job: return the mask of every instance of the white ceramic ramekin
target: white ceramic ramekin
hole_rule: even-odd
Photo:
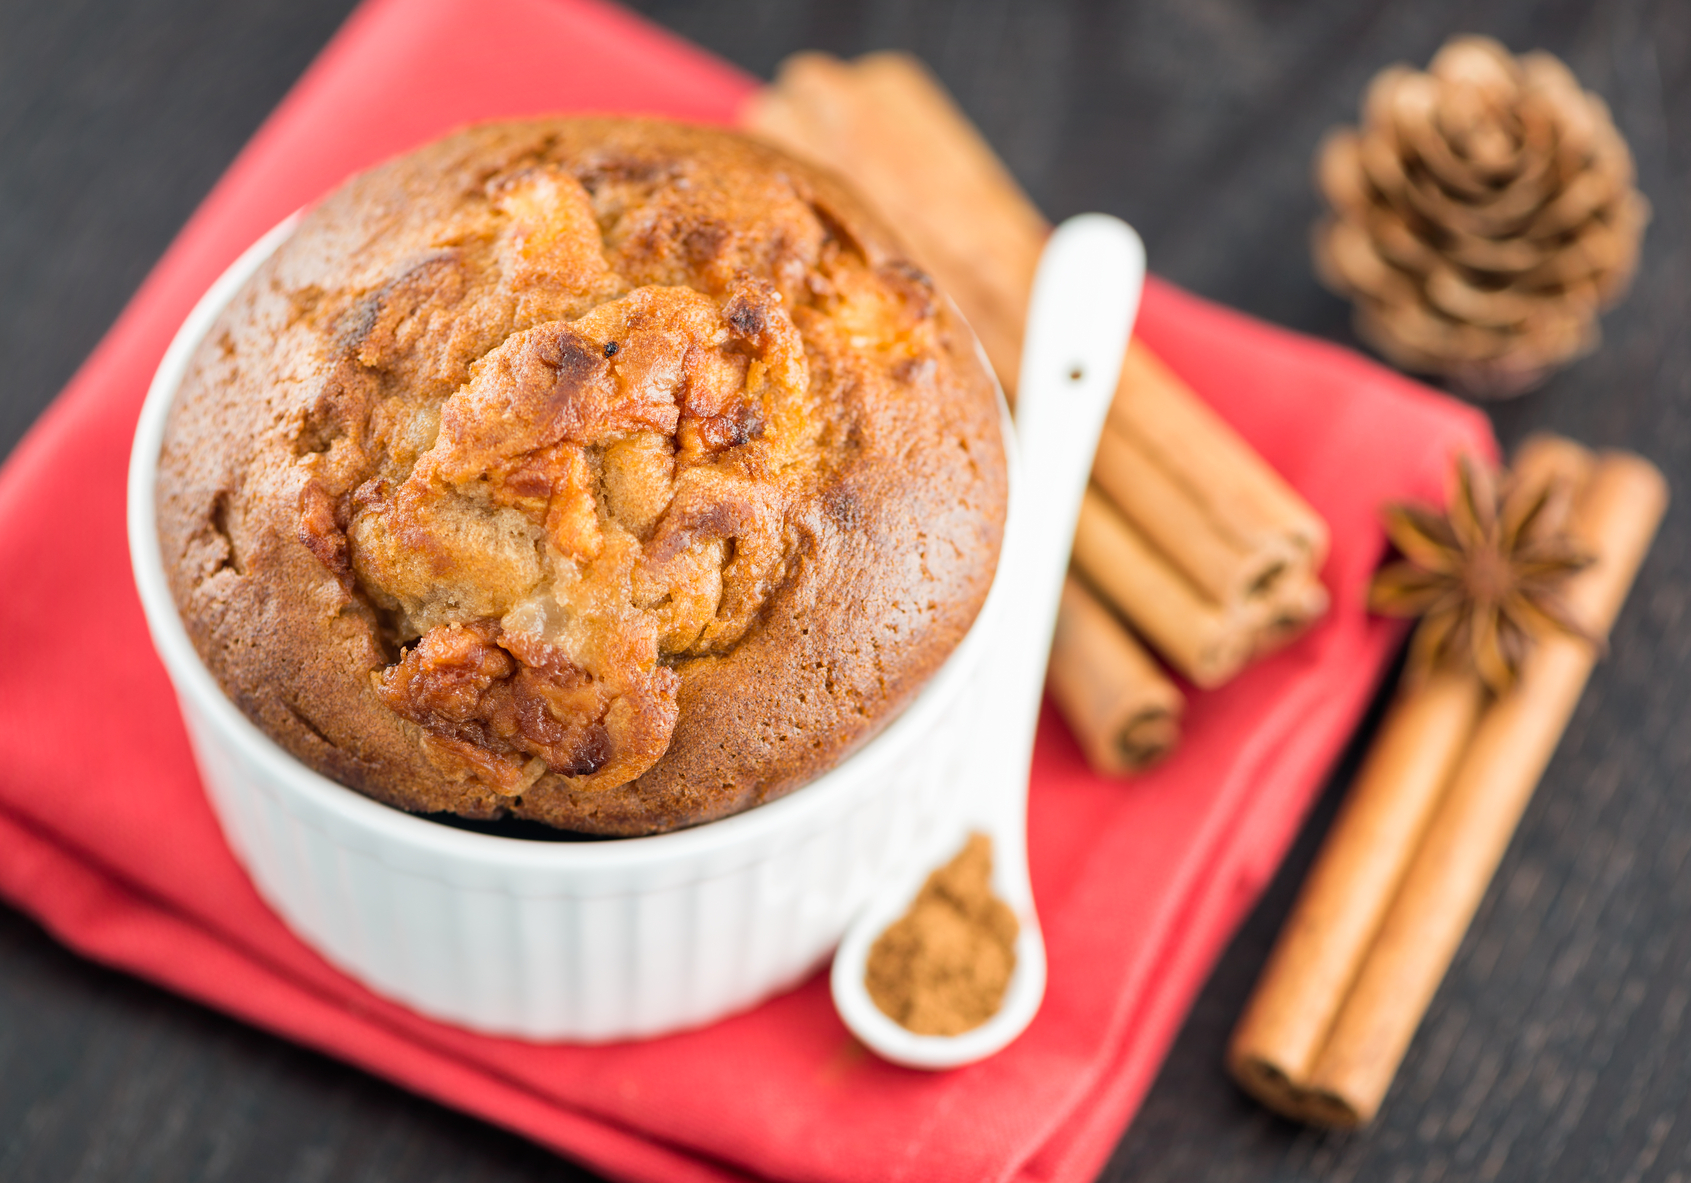
[[[155,520],[156,467],[168,410],[195,348],[236,290],[293,230],[290,219],[248,250],[203,297],[177,334],[158,369],[139,421],[128,479],[128,531],[135,577],[152,636],[174,685],[207,792],[231,846],[263,896],[300,938],[371,989],[435,1018],[486,1032],[542,1040],[598,1041],[658,1034],[714,1021],[801,980],[826,957],[878,882],[935,863],[959,839],[958,800],[970,689],[1000,598],[992,595],[972,630],[918,698],[874,740],[834,769],[782,799],[739,815],[683,831],[635,839],[574,843],[515,840],[452,828],[381,805],[306,768],[259,731],[223,694],[186,635],[163,573]]]

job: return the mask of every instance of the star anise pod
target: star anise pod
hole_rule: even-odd
[[[1423,617],[1410,648],[1410,676],[1423,676],[1433,668],[1471,667],[1488,687],[1500,695],[1514,685],[1536,640],[1556,630],[1597,642],[1568,609],[1558,593],[1566,579],[1595,560],[1564,528],[1571,491],[1566,481],[1499,480],[1488,467],[1464,455],[1458,462],[1455,492],[1445,513],[1409,503],[1389,506],[1385,512],[1385,530],[1404,558],[1377,573],[1370,590],[1370,606],[1381,614]]]

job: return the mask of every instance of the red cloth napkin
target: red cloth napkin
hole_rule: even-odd
[[[727,122],[755,82],[630,15],[590,0],[371,0],[353,17],[221,180],[94,354],[0,472],[0,629],[10,652],[0,667],[0,892],[75,949],[537,1140],[615,1177],[634,1180],[1083,1180],[1097,1172],[1139,1102],[1209,967],[1270,874],[1364,707],[1401,632],[1363,613],[1363,588],[1383,548],[1376,508],[1389,497],[1437,497],[1453,450],[1494,450],[1484,418],[1350,353],[1265,326],[1153,281],[1145,295],[1139,334],[1305,493],[1332,525],[1332,617],[1309,637],[1215,693],[1193,695],[1183,749],[1157,773],[1122,784],[1094,779],[1055,717],[1041,720],[1030,810],[1032,876],[1049,946],[1050,987],[1042,1012],[1023,1039],[989,1062],[939,1076],[893,1068],[866,1055],[836,1021],[823,977],[709,1029],[642,1043],[586,1048],[487,1038],[428,1021],[368,993],[299,943],[257,897],[225,845],[201,792],[167,681],[150,645],[130,579],[124,534],[124,476],[132,427],[153,368],[191,304],[238,252],[286,214],[362,167],[468,120],[560,110],[635,111]]]

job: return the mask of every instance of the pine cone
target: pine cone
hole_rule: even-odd
[[[1318,155],[1318,183],[1334,212],[1315,229],[1314,254],[1323,283],[1354,301],[1357,332],[1394,363],[1415,371],[1444,375],[1476,397],[1506,397],[1523,392],[1598,343],[1597,315],[1621,296],[1631,280],[1650,205],[1634,188],[1633,160],[1602,99],[1582,89],[1566,66],[1545,52],[1515,58],[1489,38],[1466,36],[1447,41],[1425,73],[1397,65],[1377,74],[1365,99],[1361,129],[1341,128],[1329,133]]]

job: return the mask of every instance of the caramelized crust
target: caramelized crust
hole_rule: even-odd
[[[979,611],[997,558],[1006,493],[993,390],[967,335],[927,280],[833,180],[731,133],[638,121],[562,120],[475,127],[355,178],[316,209],[238,296],[199,349],[172,414],[159,471],[159,527],[173,590],[197,648],[234,702],[292,753],[332,777],[402,808],[489,817],[507,812],[597,834],[639,834],[707,821],[785,793],[839,761],[891,719],[947,656]]]

